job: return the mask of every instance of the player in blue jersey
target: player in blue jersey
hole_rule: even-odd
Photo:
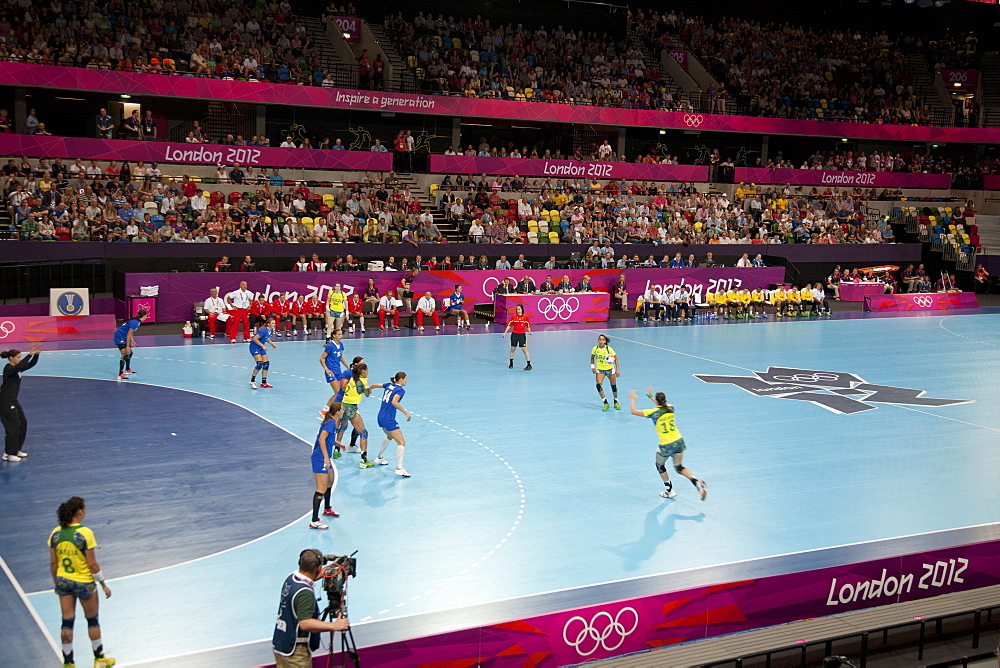
[[[131,367],[131,361],[133,353],[134,343],[134,333],[146,318],[147,314],[146,310],[140,308],[135,317],[129,320],[115,330],[113,340],[121,354],[119,366],[119,379],[126,380],[129,374],[133,374],[137,373]]]
[[[383,394],[377,420],[379,427],[383,429],[386,436],[381,445],[378,456],[374,461],[381,466],[389,464],[382,456],[391,440],[396,442],[396,463],[395,474],[404,477],[412,476],[403,468],[403,461],[405,441],[397,420],[397,409],[405,414],[408,422],[413,416],[399,403],[405,394],[404,388],[407,383],[407,376],[405,372],[400,371],[388,382],[383,384]]]
[[[321,502],[324,507],[322,515],[332,517],[340,516],[331,506],[330,496],[337,483],[338,477],[337,469],[332,460],[334,456],[333,439],[330,437],[336,434],[338,421],[343,415],[343,406],[338,402],[331,402],[328,407],[312,450],[311,460],[316,486],[312,502],[312,518],[309,526],[313,529],[323,530],[329,527],[320,520],[319,510]]]
[[[444,311],[445,320],[450,315],[456,316],[458,330],[464,327],[471,330],[471,325],[468,313],[464,306],[465,301],[465,297],[462,293],[462,286],[459,284],[455,284],[455,292],[448,297],[448,305]]]
[[[257,389],[256,377],[259,370],[261,374],[261,388],[269,388],[274,387],[267,382],[269,363],[266,346],[270,344],[273,350],[278,348],[270,339],[274,332],[276,318],[270,315],[253,336],[249,345],[249,350],[256,364],[251,376],[250,385],[251,389]]]
[[[336,398],[342,391],[344,384],[350,376],[350,367],[343,358],[344,348],[342,341],[343,331],[338,327],[332,331],[329,341],[325,344],[323,352],[320,357],[319,361],[323,370],[325,379],[330,385]]]

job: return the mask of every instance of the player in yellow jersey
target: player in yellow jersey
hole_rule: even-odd
[[[97,582],[102,588],[107,599],[112,593],[97,562],[94,549],[97,545],[93,532],[89,528],[80,526],[86,515],[86,504],[81,497],[73,497],[60,505],[57,511],[59,526],[52,530],[48,539],[50,550],[50,568],[55,590],[59,597],[62,620],[60,635],[65,666],[74,667],[73,646],[73,634],[76,604],[78,598],[86,617],[88,632],[95,659],[95,666],[113,666],[115,662],[113,658],[105,657],[98,616],[99,600],[96,594]]]
[[[802,306],[801,297],[797,286],[794,285],[786,291],[787,297],[786,308],[786,312],[789,317],[800,315],[802,315]]]
[[[342,290],[340,283],[335,283],[327,298],[327,310],[325,319],[326,325],[326,338],[328,343],[331,338],[334,329],[342,329],[346,318],[347,302],[348,297]]]
[[[803,315],[805,315],[807,309],[811,315],[817,315],[817,306],[810,285],[806,283],[806,286],[799,291]]]
[[[787,292],[782,285],[780,286],[773,292],[772,301],[776,309],[776,317],[783,317],[785,314],[785,310],[787,306],[788,299]]]
[[[367,379],[368,375],[368,365],[364,363],[358,363],[351,366],[351,376],[344,387],[342,402],[344,412],[340,427],[341,431],[346,430],[346,425],[350,424],[358,432],[360,443],[361,461],[359,465],[361,469],[372,468],[376,465],[367,459],[368,431],[365,426],[362,416],[358,412],[359,405],[364,397],[369,396],[372,388],[383,388],[382,384],[369,384]]]
[[[751,313],[754,318],[758,318],[766,316],[766,313],[764,309],[765,297],[764,292],[759,287],[751,291],[750,308]]]
[[[746,318],[750,317],[751,296],[749,291],[745,288],[738,291],[739,304],[741,317]]]
[[[726,292],[727,308],[727,317],[732,318],[738,318],[740,311],[740,300],[737,290],[731,289]]]
[[[610,345],[610,339],[605,335],[601,334],[598,338],[598,345],[592,348],[590,359],[591,370],[596,375],[596,388],[603,402],[603,411],[608,411],[610,407],[603,388],[603,384],[605,377],[609,378],[613,395],[615,410],[621,409],[618,399],[617,379],[620,375],[618,358],[614,350]]]
[[[665,465],[668,458],[672,459],[676,471],[690,480],[698,491],[701,499],[705,500],[707,493],[706,483],[696,478],[693,473],[682,464],[683,454],[686,449],[685,443],[676,425],[674,406],[667,403],[663,392],[659,392],[654,395],[652,386],[646,389],[647,396],[654,402],[656,408],[640,410],[636,407],[637,391],[633,389],[628,390],[632,414],[641,417],[647,417],[654,421],[659,440],[659,444],[655,459],[656,468],[665,487],[660,496],[664,498],[672,498],[676,496]]]

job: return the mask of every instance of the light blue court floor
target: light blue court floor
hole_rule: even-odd
[[[808,553],[848,545],[858,560],[882,541],[1000,523],[1000,385],[1000,314],[935,317],[732,324],[725,326],[639,327],[609,331],[621,363],[621,411],[602,412],[588,363],[599,329],[536,332],[530,343],[534,371],[507,369],[507,346],[496,326],[461,335],[422,332],[407,336],[345,339],[347,357],[363,354],[377,383],[402,370],[410,376],[404,403],[416,416],[403,424],[409,480],[395,477],[391,466],[359,471],[355,454],[341,458],[334,507],[342,514],[325,533],[307,528],[313,485],[308,453],[319,425],[318,411],[330,394],[320,375],[321,342],[279,339],[271,357],[272,390],[249,389],[248,347],[217,341],[136,349],[134,380],[115,382],[118,354],[112,349],[49,351],[23,381],[22,400],[30,421],[28,461],[0,468],[0,554],[31,606],[20,610],[17,590],[4,580],[0,608],[18,617],[24,644],[0,643],[0,664],[58,665],[54,647],[29,617],[33,612],[56,640],[60,617],[44,543],[61,500],[83,495],[114,596],[100,603],[106,648],[121,664],[244,665],[267,661],[280,584],[306,546],[340,555],[357,551],[359,575],[349,583],[350,616],[360,646],[445,630],[423,621],[451,611],[454,628],[474,618],[461,612],[493,605],[483,624],[592,603],[595,589],[607,600],[627,596],[630,581],[731,564],[720,581],[740,579],[739,562],[799,554],[798,570],[817,566]],[[685,480],[676,481],[677,499],[664,501],[653,462],[656,440],[652,422],[629,415],[625,389],[665,390],[688,446],[684,462],[709,485],[705,503]],[[375,422],[377,398],[362,403],[373,458],[382,438]],[[89,656],[81,614],[77,626],[77,657]]]

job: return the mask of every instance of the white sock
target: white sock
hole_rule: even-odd
[[[378,455],[379,458],[381,458],[387,447],[391,439],[387,438],[382,441]]]
[[[64,656],[67,657],[73,652],[73,642],[69,643],[62,643],[62,651]]]
[[[405,446],[401,445],[397,445],[396,452],[396,468],[403,469],[403,459],[405,448]]]
[[[91,640],[92,645],[92,649],[95,654],[99,651],[103,656],[103,645],[102,640],[103,639],[100,638]]]

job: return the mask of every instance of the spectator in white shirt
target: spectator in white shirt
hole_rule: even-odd
[[[209,332],[207,336],[210,338],[214,338],[216,331],[216,323],[218,316],[226,311],[226,305],[223,299],[219,297],[217,288],[210,289],[210,297],[205,300],[203,310],[207,317],[208,328]]]
[[[741,268],[748,268],[752,266],[752,262],[749,258],[748,254],[744,253],[741,258],[737,261],[736,267]]]

